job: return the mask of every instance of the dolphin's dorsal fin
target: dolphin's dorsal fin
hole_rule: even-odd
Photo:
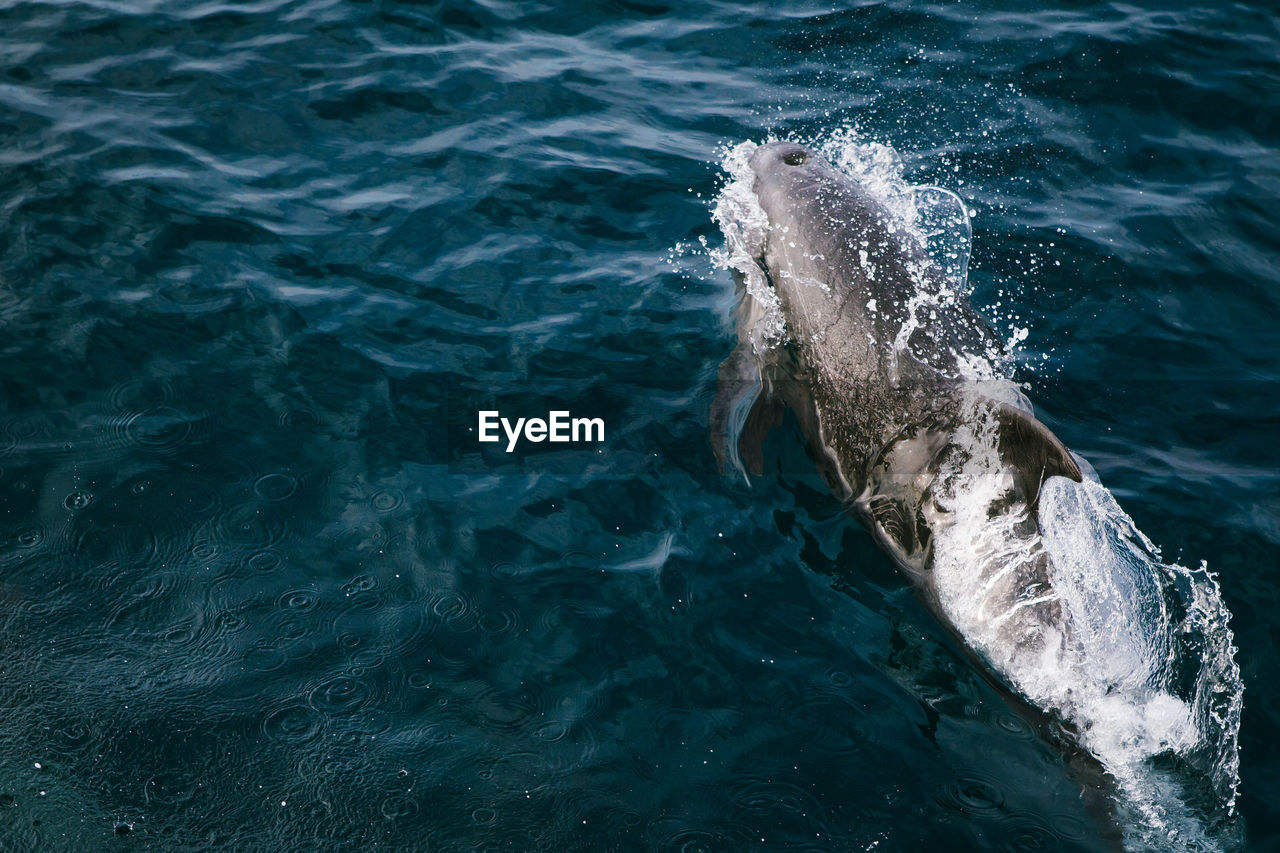
[[[1079,467],[1065,446],[1048,428],[1031,414],[1004,403],[994,403],[994,411],[999,423],[999,450],[1002,460],[1018,473],[1017,478],[1023,498],[1032,510],[1036,507],[1041,486],[1051,476],[1062,476],[1077,482],[1083,480]]]

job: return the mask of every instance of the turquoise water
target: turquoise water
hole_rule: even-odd
[[[1277,617],[1280,558],[1280,279],[1274,223],[1280,191],[1280,30],[1269,7],[943,5],[597,4],[274,2],[256,3],[22,3],[0,9],[0,835],[5,849],[820,850],[1107,850],[1115,829],[1086,806],[1068,754],[991,684],[824,488],[792,423],[769,439],[770,469],[748,487],[717,472],[706,421],[717,367],[733,347],[733,278],[712,258],[724,239],[710,216],[728,147],[772,136],[827,140],[845,131],[898,152],[907,181],[954,189],[973,211],[972,299],[1002,333],[1025,329],[1016,367],[1040,418],[1085,459],[1166,559],[1217,572],[1244,682],[1238,818],[1221,830],[1221,847],[1280,848]],[[475,441],[478,410],[525,418],[560,409],[606,421],[604,443],[503,447]]]

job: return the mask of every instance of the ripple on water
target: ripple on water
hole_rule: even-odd
[[[193,316],[222,312],[234,305],[239,298],[234,291],[227,291],[196,286],[190,283],[178,281],[170,283],[156,291],[155,300],[152,304],[154,310]]]
[[[261,725],[262,732],[269,740],[294,745],[307,743],[320,737],[324,729],[324,717],[319,711],[309,705],[298,702],[291,702],[270,711],[264,716]]]
[[[969,816],[991,814],[1001,809],[1006,799],[996,778],[979,773],[969,773],[949,781],[942,786],[934,798],[937,803],[947,809]]]
[[[257,478],[253,485],[253,491],[260,499],[270,502],[276,502],[285,501],[297,491],[298,482],[292,475],[277,472],[265,474]]]
[[[383,738],[392,728],[394,724],[391,712],[385,708],[377,705],[372,705],[354,715],[347,724],[350,733],[359,740],[366,743],[374,738]],[[383,699],[378,701],[386,703],[385,693]]]
[[[290,661],[301,661],[324,644],[333,642],[332,621],[333,608],[321,599],[312,609],[297,609],[285,606],[270,611],[264,620],[262,632],[265,636],[258,640],[255,647],[261,650],[254,656],[261,665],[268,665],[279,659]]]
[[[33,522],[8,532],[0,537],[0,568],[6,568],[27,562],[44,551],[45,538],[45,530],[39,523]]]
[[[25,602],[21,605],[27,614],[40,619],[44,619],[54,614],[57,610],[57,606],[54,602],[47,599],[38,599]]]
[[[394,794],[384,798],[379,805],[379,811],[386,818],[392,820],[403,820],[417,815],[420,809],[418,802],[410,796],[405,794]]]
[[[437,623],[431,621],[422,607],[415,603],[396,605],[388,604],[383,597],[366,596],[362,601],[354,602],[337,615],[333,628],[340,635],[350,635],[358,641],[348,647],[351,663],[367,667],[377,667],[387,660],[398,660],[414,654],[425,653],[424,642],[435,630]]]
[[[1049,825],[1054,834],[1061,839],[1068,842],[1075,842],[1083,839],[1090,833],[1090,827],[1083,821],[1070,815],[1057,814],[1049,817]]]
[[[569,772],[572,765],[567,763],[548,762],[548,757],[542,752],[521,750],[504,752],[491,757],[486,769],[490,771],[489,783],[496,792],[502,794],[521,795],[547,789],[554,789],[561,778]]]
[[[273,548],[267,548],[256,551],[249,556],[246,562],[249,569],[256,574],[269,574],[278,569],[284,561],[279,551]]]
[[[719,853],[740,848],[739,841],[730,830],[682,827],[676,821],[668,819],[660,819],[648,825],[646,834],[653,839],[654,849],[668,853]]]
[[[225,672],[242,647],[235,637],[248,626],[248,619],[235,609],[217,607],[209,600],[197,601],[185,598],[181,602],[184,611],[163,630],[159,640],[177,663],[168,665],[164,671],[189,686],[214,686],[219,684]]]
[[[823,809],[815,797],[797,783],[771,777],[735,781],[729,800],[738,812],[751,818],[786,816],[793,819],[800,818],[816,825],[822,822]]]
[[[499,582],[504,582],[513,580],[531,571],[524,566],[518,563],[504,560],[490,564],[487,572],[488,576]]]
[[[276,601],[278,607],[298,613],[304,613],[309,612],[315,608],[319,599],[317,590],[306,588],[287,591],[279,596]]]
[[[313,688],[308,694],[308,704],[317,711],[327,715],[349,714],[365,707],[373,700],[375,692],[373,686],[367,681],[346,674],[330,677]]]
[[[128,635],[150,633],[158,630],[169,621],[168,616],[182,598],[178,591],[185,588],[184,578],[174,571],[153,571],[145,577],[130,584],[125,588],[109,588],[110,602],[105,623],[110,630]]]
[[[49,729],[45,745],[51,756],[77,760],[84,758],[98,750],[102,740],[101,731],[93,721],[83,718],[74,718],[55,724]]]
[[[288,409],[281,414],[280,419],[281,426],[297,432],[314,432],[320,424],[320,417],[313,409],[301,407]]]
[[[372,611],[377,609],[381,597],[375,594],[361,595],[367,593],[371,593],[378,585],[377,579],[371,575],[358,575],[343,585],[342,590],[347,597],[359,597],[365,601],[363,609]]]
[[[265,506],[257,500],[251,500],[220,507],[211,525],[207,528],[203,537],[210,540],[218,547],[239,551],[249,547],[260,551],[277,548],[288,536],[288,525],[270,503]]]
[[[17,449],[21,445],[36,445],[51,442],[55,436],[54,426],[47,416],[40,414],[29,414],[7,420],[0,424],[0,449],[7,453]]]
[[[404,493],[398,489],[388,488],[375,491],[370,499],[371,504],[378,513],[390,513],[400,508],[405,502]]]
[[[534,731],[534,737],[539,740],[548,743],[556,743],[562,740],[568,735],[569,729],[568,725],[561,721],[549,721],[539,725]]]
[[[592,721],[598,718],[592,708],[600,702],[597,697],[584,703],[587,707],[573,709],[573,717],[556,720],[548,720],[535,728],[534,736],[542,745],[542,763],[547,768],[568,773],[575,769],[590,766],[594,762],[601,747],[598,728]]]
[[[290,644],[300,640],[310,639],[315,624],[291,614],[290,616],[279,621],[276,626],[275,636],[281,643]]]
[[[837,689],[844,690],[852,686],[855,682],[853,676],[849,673],[843,670],[836,668],[827,669],[827,677],[830,684]]]
[[[225,636],[237,633],[244,629],[248,624],[248,619],[244,614],[232,609],[224,609],[216,611],[211,622],[218,636]]]
[[[205,416],[189,414],[173,406],[161,405],[139,410],[129,411],[108,416],[101,440],[106,447],[113,450],[136,447],[161,456],[172,456],[201,441],[208,424]]]
[[[992,723],[1002,731],[1015,736],[1018,740],[1027,741],[1034,740],[1036,736],[1033,728],[1026,720],[1011,712],[995,707],[988,707],[981,716],[989,723]]]
[[[166,771],[152,775],[144,782],[142,791],[145,802],[171,806],[192,807],[203,799],[207,789],[203,783],[204,767],[187,772],[178,770]]]
[[[561,629],[565,622],[566,606],[558,602],[551,602],[539,610],[535,623],[536,628],[543,633],[550,634]]]
[[[510,731],[523,730],[529,727],[532,720],[544,716],[546,712],[545,695],[527,687],[514,691],[485,686],[476,691],[471,698],[470,707],[476,712],[478,725],[487,729]]]
[[[782,717],[789,729],[804,731],[806,744],[809,748],[832,755],[847,757],[862,751],[875,739],[873,727],[869,725],[861,708],[850,701],[823,692],[789,698],[780,709]]]
[[[998,849],[1007,853],[1047,853],[1063,849],[1062,839],[1045,819],[1037,815],[1025,813],[1014,813],[999,821],[1000,828]]]
[[[206,539],[202,539],[193,543],[189,548],[189,552],[194,560],[198,563],[207,562],[213,560],[222,552],[217,543],[212,540]]]
[[[203,611],[195,611],[190,616],[179,623],[164,630],[161,639],[171,649],[176,650],[191,649],[202,645],[202,634],[206,632],[206,622]]]
[[[138,411],[154,406],[169,404],[176,400],[177,392],[172,378],[167,375],[149,377],[134,377],[112,386],[107,395],[109,405],[119,412]]]
[[[434,617],[453,632],[464,633],[472,630],[476,627],[477,615],[474,604],[466,595],[451,589],[431,594],[428,599],[428,606]]]
[[[348,666],[352,672],[369,670],[379,666],[389,659],[388,643],[381,635],[375,622],[380,616],[380,607],[357,606],[356,608],[348,608],[337,615],[331,628],[337,644],[345,655]]]
[[[266,674],[281,671],[290,659],[283,648],[275,641],[264,639],[258,641],[255,645],[246,651],[242,659],[242,664],[248,671],[261,674]]]
[[[601,555],[579,550],[568,550],[560,555],[560,564],[562,568],[571,569],[599,569],[602,563]]]
[[[182,520],[175,513],[152,507],[157,501],[135,499],[121,504],[109,497],[99,506],[93,506],[68,518],[57,546],[82,564],[119,565],[130,571],[136,567],[160,566],[165,567],[177,565],[186,548],[186,532],[181,528]]]
[[[522,627],[519,612],[513,609],[488,609],[477,614],[476,623],[482,632],[492,639],[520,632]]]

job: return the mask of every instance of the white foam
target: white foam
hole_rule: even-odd
[[[748,298],[755,300],[760,309],[756,314],[759,318],[751,331],[751,339],[758,352],[781,342],[785,335],[785,324],[778,298],[769,285],[757,260],[763,255],[769,228],[768,217],[760,206],[753,189],[754,174],[747,162],[758,146],[755,142],[746,141],[726,150],[721,166],[730,177],[717,197],[712,213],[713,219],[720,227],[725,237],[724,248],[711,251],[711,259],[719,268],[736,270],[743,278]]]
[[[1078,483],[1056,476],[1043,484],[1038,510],[1039,528],[1024,524],[1029,508],[1019,503],[992,514],[992,508],[1004,506],[1013,478],[997,452],[997,420],[978,402],[956,437],[957,448],[941,469],[926,514],[934,534],[933,580],[943,613],[1016,691],[1076,728],[1081,742],[1115,779],[1125,805],[1137,815],[1129,842],[1138,849],[1217,849],[1192,814],[1207,804],[1196,792],[1207,782],[1228,814],[1233,810],[1238,784],[1238,734],[1242,687],[1226,610],[1215,579],[1207,572],[1162,562],[1154,545],[1139,532],[1095,474]],[[1175,757],[1193,772],[1175,774],[1157,759]]]
[[[1079,661],[1077,673],[1096,689],[1096,704],[1076,711],[1090,722],[1086,744],[1120,780],[1140,792],[1147,784],[1146,761],[1166,752],[1183,757],[1205,775],[1229,811],[1233,809],[1238,787],[1238,730],[1243,690],[1227,613],[1217,581],[1203,566],[1196,570],[1161,561],[1158,549],[1140,532],[1101,483],[1087,479],[1079,484],[1055,477],[1044,485],[1040,509],[1041,531],[1055,571],[1054,583],[1069,606]]]

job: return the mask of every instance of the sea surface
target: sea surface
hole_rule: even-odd
[[[747,481],[718,471],[707,428],[718,365],[733,350],[735,285],[713,213],[734,147],[773,138],[848,146],[890,157],[903,184],[950,189],[969,207],[972,301],[1013,348],[1010,370],[1043,421],[1084,459],[1165,561],[1216,575],[1244,688],[1236,807],[1201,805],[1209,849],[1280,850],[1280,22],[1270,3],[1016,3],[452,2],[43,0],[0,4],[0,850],[1102,851],[1135,832],[1086,806],[1078,762],[988,676],[823,486],[790,420],[766,442],[766,474]],[[605,421],[604,442],[480,444],[479,411],[529,418],[560,410]]]

